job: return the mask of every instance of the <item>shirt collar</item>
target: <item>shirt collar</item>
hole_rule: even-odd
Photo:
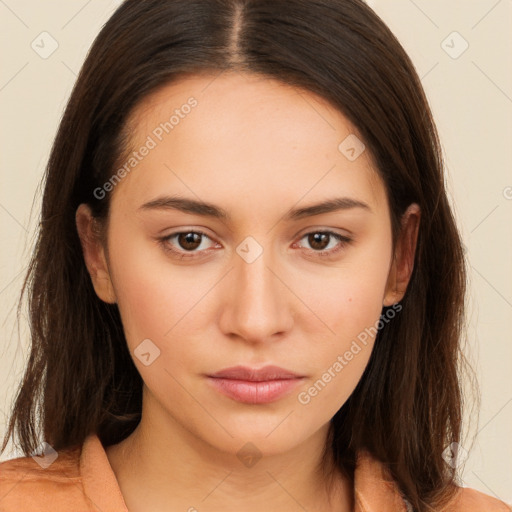
[[[355,505],[354,512],[408,512],[406,503],[403,499],[396,483],[385,469],[384,465],[374,458],[369,452],[362,451],[357,454],[354,478],[354,491]],[[108,459],[104,447],[96,434],[91,434],[85,439],[80,459],[80,469],[84,490],[87,496],[96,507],[104,512],[128,512],[127,508],[116,478]]]
[[[357,454],[356,463],[356,467],[354,475],[354,489],[355,507],[354,512],[408,512],[408,507],[407,503],[403,498],[400,492],[397,484],[390,475],[383,464],[366,451],[362,451]]]

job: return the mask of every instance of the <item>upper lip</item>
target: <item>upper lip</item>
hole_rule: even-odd
[[[293,372],[274,365],[268,365],[259,369],[243,366],[237,366],[226,368],[208,376],[218,378],[223,378],[237,380],[253,381],[258,382],[265,381],[289,379],[300,378],[302,376]]]

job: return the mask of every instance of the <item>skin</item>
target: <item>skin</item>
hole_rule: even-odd
[[[112,193],[106,247],[94,234],[89,206],[80,204],[75,219],[95,292],[103,301],[118,304],[129,349],[144,382],[142,421],[128,438],[105,450],[130,511],[255,511],[351,511],[355,500],[350,482],[336,470],[330,486],[319,466],[330,420],[349,397],[366,367],[374,341],[373,337],[308,404],[299,403],[298,394],[308,390],[348,349],[360,333],[378,322],[383,306],[393,305],[403,298],[413,267],[420,213],[418,205],[412,204],[401,219],[403,228],[393,258],[390,213],[384,185],[376,171],[368,150],[351,162],[337,148],[342,140],[357,132],[345,117],[320,97],[262,76],[226,72],[218,76],[194,75],[168,85],[142,101],[130,118],[132,150],[138,150],[155,128],[193,95],[198,104],[116,185]],[[239,364],[255,367],[274,364],[304,375],[303,383],[286,396],[270,404],[243,404],[228,398],[209,386],[205,375]],[[229,221],[168,208],[140,209],[141,205],[166,194],[211,202],[229,212]],[[283,220],[288,210],[343,196],[366,202],[370,209],[354,208],[325,213],[294,220]],[[197,230],[207,234],[195,247],[196,259],[181,259],[166,251],[159,237]],[[317,255],[341,246],[333,236],[322,244],[305,235],[327,229],[353,239],[329,258]],[[237,253],[237,247],[250,235],[264,252],[250,264]],[[147,338],[160,350],[160,355],[146,367],[133,352]],[[236,453],[250,441],[262,457],[250,468],[241,462]],[[165,243],[183,254],[187,252],[177,236]]]

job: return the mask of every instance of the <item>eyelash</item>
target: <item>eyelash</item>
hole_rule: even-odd
[[[211,239],[206,233],[200,231],[191,230],[185,231],[177,232],[159,239],[164,251],[180,259],[191,259],[203,257],[199,253],[210,250],[208,249],[196,252],[187,252],[174,249],[169,243],[171,239],[181,234],[188,234],[193,233]],[[324,234],[329,235],[339,241],[339,244],[334,249],[319,251],[312,249],[306,249],[308,252],[313,254],[322,258],[332,257],[352,242],[353,239],[335,232],[326,230],[316,230],[305,234],[299,239],[301,240],[306,237],[313,234]]]

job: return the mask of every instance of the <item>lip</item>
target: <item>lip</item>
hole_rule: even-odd
[[[277,366],[270,365],[259,369],[241,366],[227,368],[208,376],[208,381],[216,390],[234,400],[240,402],[250,404],[262,404],[276,401],[290,393],[305,377]]]
[[[258,369],[244,366],[236,366],[223,369],[209,376],[215,378],[220,378],[250,381],[259,382],[275,380],[295,379],[303,376],[278,366],[268,365]]]

